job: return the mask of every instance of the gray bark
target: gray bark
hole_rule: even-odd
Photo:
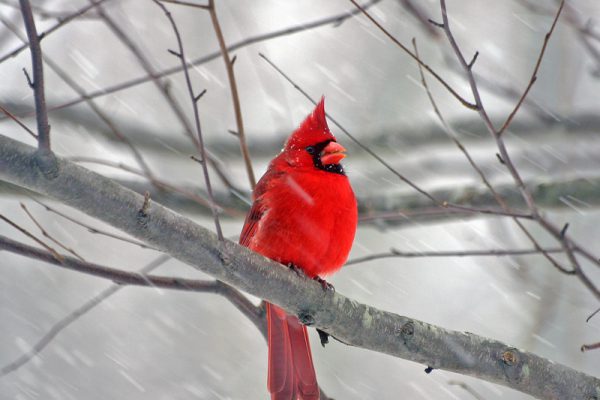
[[[512,388],[541,399],[574,399],[587,400],[600,398],[600,380],[593,377],[527,352],[516,349],[498,341],[467,333],[452,331],[410,318],[377,309],[357,302],[338,293],[323,292],[319,284],[306,278],[301,278],[285,267],[230,241],[219,242],[215,234],[157,203],[151,202],[149,207],[142,209],[143,197],[106,178],[59,158],[48,159],[29,146],[0,135],[0,179],[53,198],[110,224],[115,227],[228,284],[283,307],[306,323],[324,330],[346,344],[364,348],[424,364],[435,369],[442,369],[476,377]]]

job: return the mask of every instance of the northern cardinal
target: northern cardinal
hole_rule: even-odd
[[[357,203],[348,179],[340,162],[345,156],[345,149],[337,141],[327,126],[323,97],[314,110],[290,136],[280,154],[271,161],[267,171],[257,184],[253,194],[254,202],[244,224],[240,239],[241,244],[273,260],[289,266],[311,278],[318,280],[327,288],[327,283],[321,278],[339,270],[347,259],[355,234],[357,222]],[[306,327],[300,323],[296,316],[288,315],[280,308],[267,302],[268,344],[268,386],[272,400],[319,399],[319,390],[314,369]]]

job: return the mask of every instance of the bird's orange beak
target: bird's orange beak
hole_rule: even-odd
[[[331,141],[323,150],[320,155],[321,161],[323,165],[334,164],[339,163],[342,159],[346,157],[346,149],[341,145],[336,142]]]

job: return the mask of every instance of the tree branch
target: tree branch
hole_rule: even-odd
[[[232,52],[238,49],[246,47],[253,44],[297,33],[306,31],[333,24],[337,26],[361,11],[354,9],[345,12],[320,19],[269,32],[249,37],[234,43],[226,48],[228,52]],[[176,66],[159,71],[154,77],[148,75],[140,77],[115,85],[90,92],[84,96],[80,96],[57,106],[51,107],[49,111],[69,107],[91,99],[121,91],[148,82],[155,78],[160,78],[180,72],[184,69],[180,66]],[[221,51],[217,50],[207,55],[193,60],[189,62],[188,67],[197,66],[218,58],[222,56]],[[0,58],[0,63],[5,59],[23,50],[27,46],[23,46],[4,57]],[[366,9],[382,0],[372,0],[362,5],[362,9]],[[89,10],[93,6],[89,6],[80,11],[80,15],[84,12]],[[94,6],[102,3],[108,0],[98,0]],[[50,31],[46,31],[45,34],[51,33]]]
[[[48,123],[48,117],[44,89],[43,62],[39,36],[38,35],[29,0],[20,0],[21,10],[28,38],[31,55],[33,75],[33,80],[30,84],[34,91],[38,136],[38,147],[40,151],[50,152],[50,127]]]
[[[186,84],[192,105],[194,115],[196,132],[200,149],[201,163],[206,188],[210,201],[210,205],[214,221],[215,227],[219,240],[223,240],[223,236],[219,218],[219,211],[215,204],[210,177],[208,169],[207,157],[202,133],[198,108],[198,99],[195,94],[189,73],[188,66],[183,45],[179,31],[175,22],[171,14],[165,6],[157,0],[153,0],[157,4],[165,14],[171,25],[176,38],[178,48],[178,52],[174,53],[180,60],[183,70]]]
[[[375,260],[389,258],[413,258],[436,257],[471,257],[492,256],[496,257],[503,256],[536,255],[542,252],[553,253],[559,253],[563,251],[562,248],[536,249],[494,249],[472,250],[444,251],[401,251],[393,248],[388,252],[378,253],[352,259],[346,262],[345,266],[353,265]]]
[[[42,37],[49,35],[63,26],[68,23],[89,11],[97,5],[105,2],[109,0],[97,0],[94,4],[86,6],[63,18],[60,18],[58,22],[50,28],[42,32],[39,36]],[[16,48],[10,52],[1,57],[0,58],[0,64],[8,59],[17,55],[21,52],[29,47],[29,44],[25,44]]]
[[[555,226],[539,213],[538,207],[530,191],[525,184],[521,175],[514,164],[509,154],[502,136],[495,128],[482,102],[478,87],[471,69],[470,69],[450,28],[445,0],[440,0],[440,5],[443,22],[440,26],[445,32],[449,42],[466,75],[477,106],[477,111],[496,144],[498,149],[501,162],[505,165],[535,220],[560,243],[577,276],[596,298],[600,300],[600,291],[583,270],[574,252],[580,253],[591,262],[600,267],[600,260],[564,234],[561,234],[561,230]],[[561,0],[552,25],[545,37],[540,53],[542,56],[563,8],[564,0]],[[560,266],[551,256],[544,254],[560,271],[567,271],[564,267]],[[532,76],[531,84],[535,81],[534,77],[537,72],[537,68],[543,59],[539,56]],[[535,240],[528,232],[524,230],[529,239],[536,244]],[[526,88],[523,97],[527,94],[531,85]],[[523,101],[519,100],[516,111]],[[509,115],[508,122],[512,119]],[[535,248],[540,248],[538,244]]]
[[[360,5],[354,0],[349,0],[352,4],[364,14],[373,24],[404,52],[416,61],[436,79],[440,83],[459,101],[466,107],[470,109],[477,110],[477,105],[468,101],[457,92],[434,70],[420,59],[417,55],[412,52],[376,20],[367,12],[365,8]]]
[[[60,332],[103,301],[124,287],[122,284],[114,284],[89,300],[53,325],[30,349],[15,360],[3,366],[0,370],[0,377],[7,375],[17,370],[30,361],[33,357],[41,352]],[[22,245],[0,235],[0,248],[30,257],[46,261],[61,266],[61,264],[56,262],[53,258],[36,257],[36,255],[43,255],[42,251],[26,245]],[[163,254],[141,269],[139,273],[147,273],[155,269],[167,261],[170,257]],[[19,250],[23,250],[22,254]]]
[[[469,375],[507,386],[539,398],[553,398],[586,399],[600,396],[600,380],[530,353],[518,350],[500,342],[475,335],[453,331],[360,304],[338,293],[323,292],[319,284],[307,278],[299,277],[287,268],[230,241],[221,241],[212,233],[181,216],[153,202],[143,217],[137,214],[144,198],[106,178],[59,158],[59,175],[50,183],[32,165],[38,155],[32,147],[0,135],[0,179],[52,197],[116,227],[209,274],[215,278],[282,307],[305,322],[326,331],[345,343],[421,363],[432,367]]]
[[[252,162],[246,141],[245,133],[237,85],[235,75],[233,68],[233,62],[230,57],[220,25],[216,10],[214,0],[208,0],[209,4],[209,11],[212,23],[219,45],[225,66],[229,83],[235,116],[237,129],[236,132],[244,162],[251,190],[255,190],[256,180],[252,166]]]

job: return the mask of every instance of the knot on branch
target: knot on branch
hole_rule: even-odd
[[[58,161],[55,155],[52,151],[45,149],[40,149],[34,154],[33,161],[33,165],[47,180],[52,180],[58,177],[59,173],[59,166]]]
[[[220,241],[219,241],[217,246],[218,250],[218,257],[220,261],[223,266],[227,266],[231,265],[231,258],[230,254],[227,250],[227,246],[222,244],[224,243]]]
[[[138,211],[137,216],[137,220],[140,225],[145,227],[147,225],[149,216],[148,213],[150,205],[150,196],[149,192],[146,191],[144,195],[144,200],[142,206]]]
[[[518,350],[514,348],[508,348],[504,349],[500,355],[501,365],[506,376],[511,382],[518,382],[522,380],[527,370],[523,368],[524,366],[521,359],[521,356]]]
[[[314,317],[308,312],[310,311],[301,311],[297,316],[298,318],[300,323],[307,326],[311,326],[315,324]]]
[[[400,328],[399,332],[403,340],[404,345],[407,346],[409,342],[413,339],[414,335],[414,322],[410,321],[406,323]]]

